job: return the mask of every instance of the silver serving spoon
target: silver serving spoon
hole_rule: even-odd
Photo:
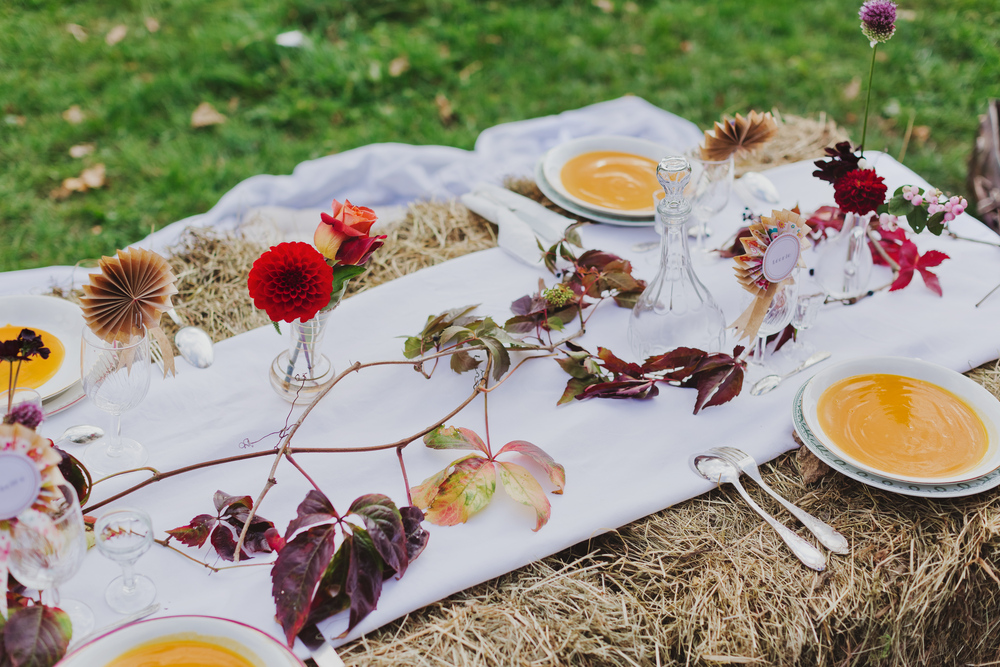
[[[744,499],[778,534],[800,561],[808,567],[817,571],[823,571],[826,566],[826,559],[818,549],[772,517],[749,496],[739,480],[740,472],[736,466],[721,457],[709,455],[696,455],[692,461],[693,467],[701,476],[712,482],[732,484]]]
[[[67,428],[64,432],[53,444],[57,445],[62,442],[67,441],[73,444],[80,445],[85,445],[100,439],[104,437],[105,433],[100,427],[89,425],[78,425]]]
[[[189,363],[198,368],[206,368],[214,363],[214,344],[207,332],[197,326],[187,326],[173,308],[166,312],[170,318],[181,328],[175,335],[174,342],[181,356]]]
[[[825,360],[831,356],[831,352],[816,352],[791,371],[783,375],[772,374],[765,376],[756,382],[750,389],[750,394],[754,396],[758,396],[769,392],[777,387],[786,379],[804,370]]]

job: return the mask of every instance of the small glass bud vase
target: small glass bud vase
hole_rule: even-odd
[[[861,216],[848,212],[841,232],[834,238],[826,241],[820,248],[819,257],[815,273],[816,280],[830,297],[837,299],[849,299],[859,297],[867,291],[873,264],[873,257],[868,242],[867,230],[870,216]]]
[[[304,403],[309,401],[332,381],[336,374],[332,363],[328,357],[322,353],[322,343],[331,313],[343,296],[342,289],[338,299],[331,299],[331,304],[317,313],[314,317],[306,321],[295,320],[289,325],[290,337],[288,349],[280,353],[271,364],[269,376],[271,385],[277,394],[288,402]]]
[[[692,205],[683,193],[691,178],[691,167],[684,157],[666,157],[657,166],[657,177],[666,192],[655,195],[657,231],[661,234],[659,271],[637,301],[630,318],[628,335],[633,354],[639,361],[681,347],[691,347],[710,352],[720,352],[725,340],[725,317],[709,291],[697,276],[693,268],[688,246],[685,226],[691,215]]]

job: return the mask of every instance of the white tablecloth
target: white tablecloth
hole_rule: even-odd
[[[717,444],[737,443],[763,462],[792,447],[790,405],[797,383],[791,382],[760,398],[747,395],[693,417],[694,391],[667,387],[650,401],[591,401],[555,407],[568,377],[551,359],[527,364],[489,400],[493,447],[520,438],[541,446],[567,468],[565,495],[552,496],[552,520],[536,534],[532,510],[511,501],[499,488],[491,505],[467,524],[445,528],[425,524],[431,534],[428,547],[402,580],[386,582],[378,608],[351,633],[353,638],[427,604],[708,490],[712,486],[687,468],[690,454]],[[918,237],[920,249],[939,248],[953,257],[938,268],[944,299],[917,283],[898,293],[881,293],[854,306],[828,305],[807,335],[814,347],[834,352],[830,363],[861,355],[890,354],[917,357],[962,371],[1000,356],[1000,296],[975,309],[974,305],[1000,278],[995,247],[926,236]],[[124,431],[150,447],[150,465],[162,470],[243,452],[240,441],[264,438],[255,449],[272,448],[289,409],[267,385],[268,365],[287,342],[268,326],[219,343],[213,367],[197,371],[180,360],[177,378],[155,380],[143,405],[124,415]],[[347,300],[333,313],[324,348],[339,368],[355,361],[401,358],[401,336],[418,332],[429,314],[464,304],[481,303],[480,312],[505,320],[511,301],[536,289],[538,278],[552,279],[493,248],[406,276]],[[309,418],[294,441],[297,446],[365,446],[394,441],[437,420],[470,393],[474,378],[440,368],[431,381],[404,366],[366,370],[343,381]],[[215,573],[156,546],[137,565],[157,582],[163,615],[210,614],[239,620],[280,637],[266,565]],[[272,461],[269,457],[190,473],[152,485],[121,502],[150,509],[158,531],[182,525],[199,513],[210,512],[214,490],[257,496]],[[298,457],[341,511],[362,493],[385,493],[402,505],[406,497],[394,451]],[[633,254],[632,244],[656,238],[653,230],[594,226],[583,230],[584,243],[631,258],[640,277],[652,278],[658,253]],[[831,188],[811,177],[812,166],[806,162],[769,171],[787,207],[800,202],[805,210],[833,201]],[[101,624],[115,619],[101,593],[118,566],[91,552],[78,576],[63,587],[63,595],[89,600]],[[284,529],[309,486],[295,470],[284,462],[260,513]],[[606,304],[592,319],[582,345],[594,351],[601,344],[629,358],[625,334],[629,311]],[[739,314],[741,295],[729,261],[705,260],[697,269],[731,321]],[[427,450],[418,442],[405,449],[407,472],[413,485],[446,466],[457,453]],[[46,422],[42,432],[53,437],[73,423],[107,423],[107,417],[86,401]],[[877,156],[877,168],[891,187],[923,181],[887,156]],[[448,423],[484,432],[481,398]],[[716,224],[721,235],[738,227],[741,205],[733,201]],[[966,215],[954,227],[964,233],[988,239],[992,233]],[[95,493],[98,498],[142,477],[103,483]],[[347,620],[340,616],[323,628],[331,634],[342,632]],[[0,275],[0,289],[19,282],[4,275]],[[889,276],[876,268],[873,286]],[[788,567],[798,567],[790,554],[781,555]],[[207,548],[190,554],[209,557]]]

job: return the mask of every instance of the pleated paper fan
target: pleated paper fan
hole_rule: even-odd
[[[746,118],[737,113],[734,119],[723,118],[723,122],[716,122],[713,129],[704,132],[704,143],[701,149],[702,160],[713,161],[721,161],[726,160],[738,151],[750,152],[758,148],[774,137],[778,129],[777,124],[770,112],[760,113],[752,110]]]
[[[126,341],[139,332],[143,324],[161,346],[165,363],[172,367],[173,357],[169,341],[159,327],[160,314],[172,308],[171,296],[177,293],[174,274],[163,257],[149,250],[131,248],[118,251],[116,257],[102,257],[99,263],[100,272],[91,275],[89,284],[83,286],[84,295],[81,300],[84,319],[94,333],[107,342]]]

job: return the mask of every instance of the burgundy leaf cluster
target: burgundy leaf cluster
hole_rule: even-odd
[[[650,357],[641,365],[621,360],[606,348],[598,348],[597,360],[600,368],[592,373],[586,362],[594,357],[578,346],[574,346],[567,358],[560,360],[560,365],[573,377],[568,384],[564,400],[569,395],[578,400],[590,398],[643,399],[659,395],[658,383],[663,382],[677,386],[698,389],[694,411],[696,415],[704,408],[723,404],[738,396],[742,388],[747,363],[739,358],[745,348],[737,346],[731,355],[720,353],[709,353],[693,348],[682,347],[663,354]]]
[[[235,560],[236,545],[253,507],[252,497],[248,496],[239,496],[229,495],[222,491],[217,491],[214,495],[213,500],[217,515],[203,514],[194,517],[187,525],[166,531],[170,536],[191,547],[202,547],[208,539],[221,558],[231,562]],[[278,551],[284,546],[284,542],[273,523],[256,514],[251,521],[240,555],[241,560],[250,559],[253,555]]]
[[[290,522],[284,537],[286,541],[271,570],[272,592],[277,608],[277,616],[290,647],[298,635],[311,649],[324,641],[315,624],[342,611],[349,610],[348,633],[376,607],[384,580],[392,576],[401,577],[408,566],[425,548],[429,536],[422,527],[423,513],[416,507],[397,508],[388,497],[378,494],[363,495],[354,501],[349,511],[364,527],[347,521],[339,515],[327,497],[317,490],[310,490],[297,509],[297,517]]]
[[[879,233],[881,238],[879,243],[886,253],[899,267],[899,271],[889,291],[901,290],[910,284],[915,272],[919,272],[925,285],[940,297],[943,293],[938,276],[928,269],[938,266],[950,256],[937,250],[931,250],[921,255],[913,242],[907,238],[906,232],[901,228],[891,231],[880,228]],[[876,264],[884,265],[888,264],[871,242],[872,246],[872,255]]]
[[[66,653],[72,632],[72,625],[68,615],[60,609],[37,604],[32,605],[19,604],[13,606],[6,621],[0,616],[0,664],[4,667],[49,667],[59,662]],[[21,598],[21,602],[26,602],[27,598]]]

